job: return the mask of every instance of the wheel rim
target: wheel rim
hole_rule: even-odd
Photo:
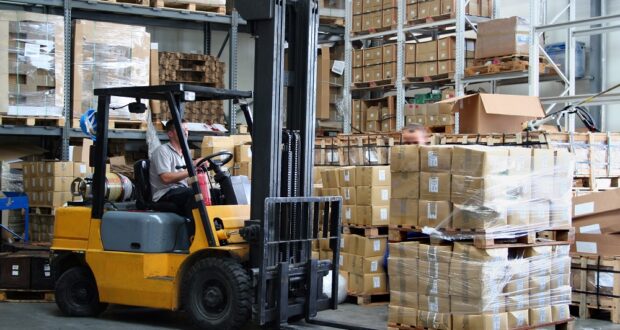
[[[204,282],[200,295],[200,301],[203,312],[205,316],[211,319],[217,319],[226,314],[229,307],[229,304],[231,292],[224,282],[216,279],[210,279]]]
[[[70,291],[71,299],[76,303],[80,305],[85,305],[90,303],[94,297],[94,291],[88,282],[84,281],[79,281],[72,284]]]

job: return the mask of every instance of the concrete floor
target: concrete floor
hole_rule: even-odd
[[[184,314],[164,311],[113,305],[100,318],[69,318],[61,315],[55,304],[51,303],[0,303],[0,329],[92,329],[109,329],[128,328],[137,330],[156,329],[190,329],[191,325]],[[319,319],[349,323],[375,329],[385,329],[387,320],[387,305],[366,307],[348,304],[342,304],[337,311],[326,311],[319,314]],[[620,325],[615,325],[608,321],[596,320],[576,320],[575,329],[599,330],[620,329]],[[306,324],[302,322],[291,327],[295,329],[331,329],[329,328]]]

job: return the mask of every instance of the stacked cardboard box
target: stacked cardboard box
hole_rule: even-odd
[[[19,11],[0,11],[0,32],[4,41],[0,49],[2,56],[0,62],[0,86],[3,93],[0,99],[0,115],[31,116],[62,116],[63,100],[62,93],[64,86],[63,72],[64,42],[63,19],[58,16]]]
[[[382,46],[372,47],[361,49],[357,49],[353,51],[353,57],[352,82],[355,83],[384,81],[394,81],[396,74],[396,57],[397,55],[396,44],[386,44]]]
[[[356,33],[365,32],[370,32],[383,29],[389,29],[394,28],[397,23],[397,1],[393,0],[353,0],[352,7],[352,32]]]
[[[406,0],[406,20],[409,22],[419,19],[425,19],[445,15],[455,16],[456,5],[455,0],[429,0],[425,1],[421,0]],[[491,17],[493,12],[493,0],[470,0],[465,8],[465,15]]]
[[[423,77],[439,75],[455,72],[456,64],[456,37],[447,37],[436,40],[414,44],[405,44],[405,63],[404,75],[407,77]],[[470,39],[466,39],[465,44],[465,52],[466,64],[473,65],[473,61],[475,45],[475,41]]]
[[[320,47],[317,59],[317,119],[334,121],[338,121],[341,116],[343,106],[342,89],[344,85],[344,72],[345,68],[344,57],[344,49],[340,46],[335,46],[331,47]]]
[[[251,164],[252,160],[251,141],[251,135],[233,135],[229,136],[204,136],[201,146],[201,157],[203,157],[225,151],[233,154],[233,160],[235,162],[227,166],[232,169],[232,175],[244,175],[251,179]],[[221,156],[222,161],[227,156]]]
[[[395,97],[390,96],[386,98],[378,100],[352,100],[352,115],[351,122],[354,129],[363,132],[383,132],[388,133],[394,131],[396,127],[395,108]]]
[[[452,105],[445,103],[428,103],[424,104],[405,104],[405,124],[419,124],[427,127],[448,126],[454,125],[454,116],[452,113]]]
[[[543,149],[533,149],[510,147],[457,146],[419,146],[419,172],[415,171],[415,165],[408,165],[408,171],[402,171],[402,159],[415,160],[416,147],[401,146],[394,148],[393,169],[402,173],[392,177],[392,197],[398,199],[404,198],[415,199],[419,192],[418,223],[409,218],[407,225],[415,225],[439,228],[473,229],[502,234],[570,227],[571,220],[569,211],[571,202],[572,168],[571,156],[566,152]],[[403,201],[397,200],[392,203],[401,203],[401,209]],[[414,190],[419,183],[419,191]],[[395,215],[395,225],[398,220]]]
[[[510,329],[566,320],[570,317],[568,306],[570,302],[570,259],[567,245],[520,248],[479,249],[467,243],[455,243],[443,245],[430,245],[418,242],[390,243],[388,267],[391,295],[388,322],[411,326],[440,329]]]
[[[348,293],[356,295],[375,295],[388,293],[388,284],[385,270],[383,262],[387,244],[387,238],[370,238],[357,235],[344,234],[341,242],[340,269],[348,273]]]
[[[529,55],[530,26],[525,19],[518,17],[511,17],[509,18],[492,20],[479,23],[478,28],[477,41],[475,53],[475,58],[480,59],[505,56],[522,55]]]

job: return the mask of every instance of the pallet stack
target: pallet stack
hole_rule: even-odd
[[[316,138],[315,143],[315,165],[320,166],[330,166],[339,165],[344,166],[373,165],[389,165],[390,161],[390,150],[396,141],[400,141],[400,133],[387,133],[385,134],[352,134],[354,135],[343,134],[333,137]]]
[[[396,75],[396,44],[386,44],[382,46],[372,47],[361,49],[353,50],[353,58],[352,81],[355,87],[360,88],[394,84]]]
[[[26,250],[13,253],[0,253],[0,302],[24,301],[33,302],[53,302],[54,298],[53,290],[54,286],[54,279],[51,272],[49,257],[49,251],[33,251]]]
[[[364,132],[368,133],[377,132],[389,133],[395,131],[396,127],[396,119],[395,96],[389,96],[385,98],[373,100],[352,100],[352,110],[351,123],[353,130],[360,133]]]
[[[392,156],[392,193],[390,227],[391,252],[388,271],[392,293],[389,322],[391,326],[400,328],[419,327],[446,329],[505,329],[566,323],[570,317],[568,306],[570,302],[570,268],[569,245],[574,238],[570,226],[572,166],[567,153],[536,149],[496,147],[401,146],[394,148]],[[412,242],[404,242],[413,235],[425,237]]]
[[[406,62],[404,72],[405,77],[411,81],[417,81],[422,78],[426,81],[434,81],[442,79],[451,79],[456,67],[456,37],[447,37],[431,41],[405,45],[405,56]],[[475,46],[475,40],[470,39],[466,39],[465,46],[465,53],[466,65],[471,66],[473,62]]]
[[[365,34],[386,30],[395,29],[397,22],[397,0],[353,0],[352,9],[353,14],[352,19],[352,32],[358,34]]]
[[[437,21],[454,17],[456,8],[455,0],[407,0],[406,17],[407,24],[422,24],[428,22]],[[468,2],[467,6],[465,8],[466,15],[473,16],[491,17],[493,12],[493,0],[473,0]]]
[[[215,56],[199,54],[193,54],[173,52],[158,52],[157,74],[153,69],[151,72],[158,75],[158,84],[163,84],[182,83],[220,88],[224,88],[224,63],[219,61]],[[185,103],[185,111],[184,118],[190,122],[195,122],[211,124],[214,123],[224,124],[226,123],[223,101],[203,101],[199,102],[191,102]],[[171,117],[167,103],[162,102],[153,107],[153,120],[158,122],[164,120],[170,120]]]
[[[231,174],[236,175],[234,176],[244,175],[251,179],[252,160],[251,141],[251,135],[232,135],[230,136],[204,136],[201,146],[201,157],[203,157],[224,151],[229,152],[233,154],[233,162],[227,165],[231,170]],[[222,157],[224,160],[226,157]]]

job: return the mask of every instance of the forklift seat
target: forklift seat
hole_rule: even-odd
[[[134,165],[134,175],[136,182],[136,205],[139,210],[152,210],[160,212],[167,212],[176,213],[177,207],[174,203],[166,202],[153,202],[150,181],[150,172],[149,174],[150,162],[148,159],[138,160]]]

